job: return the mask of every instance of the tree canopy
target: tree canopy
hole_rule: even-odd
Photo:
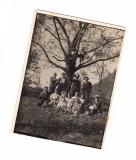
[[[68,77],[72,76],[75,72],[82,69],[103,61],[110,61],[120,56],[120,52],[124,31],[119,29],[104,26],[68,19],[38,13],[36,17],[31,46],[30,52],[31,52],[33,56],[34,62],[39,62],[39,56],[42,60],[47,66],[55,67],[60,69],[65,72]],[[32,65],[33,61],[31,64]]]

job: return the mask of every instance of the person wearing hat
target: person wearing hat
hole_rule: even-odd
[[[89,107],[89,108],[91,114],[95,114],[98,113],[101,107],[101,104],[99,100],[99,95],[95,95],[94,97],[94,101],[93,105]]]
[[[92,84],[93,83],[89,82],[89,79],[86,75],[84,78],[84,81],[81,88],[81,92],[84,100],[85,100],[85,104],[88,104],[89,103],[89,99],[90,95],[92,92]]]

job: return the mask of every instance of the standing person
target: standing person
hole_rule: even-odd
[[[92,92],[92,84],[93,83],[89,82],[89,78],[88,77],[84,77],[84,81],[81,88],[82,95],[84,100],[85,100],[85,104],[88,104],[89,102],[89,97]]]
[[[67,78],[65,74],[66,73],[62,73],[61,77],[59,79],[59,94],[63,93],[61,92],[66,92],[67,84]]]
[[[66,93],[67,91],[67,97],[71,98],[70,93],[72,81],[75,76],[75,74],[73,74],[73,76],[68,79],[67,82]]]
[[[75,96],[76,91],[79,95],[80,91],[81,83],[78,79],[79,79],[79,74],[76,74],[71,81],[72,81],[71,85],[70,94],[71,97]]]
[[[57,73],[53,73],[53,76],[50,77],[49,90],[50,96],[53,92],[54,93],[56,86],[57,81],[58,81],[56,77],[57,77]]]

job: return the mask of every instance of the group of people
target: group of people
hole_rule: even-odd
[[[99,101],[99,96],[97,95],[94,96],[93,104],[91,99],[90,101],[90,97],[92,93],[92,84],[93,83],[89,82],[89,78],[85,76],[84,79],[84,81],[81,85],[81,81],[79,79],[79,74],[75,74],[70,78],[68,80],[65,74],[66,73],[62,73],[60,78],[58,80],[57,78],[57,74],[55,73],[52,74],[54,75],[50,77],[50,81],[49,86],[45,86],[40,96],[41,101],[40,101],[39,105],[40,105],[42,109],[47,106],[54,107],[58,109],[59,110],[65,111],[76,115],[79,114],[92,114],[99,111],[101,104]]]

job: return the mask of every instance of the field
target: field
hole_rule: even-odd
[[[104,131],[105,127],[106,119],[107,112],[106,111],[103,115],[97,116],[88,116],[82,115],[76,116],[76,117],[67,113],[61,113],[57,112],[54,108],[44,108],[43,110],[37,105],[39,101],[37,98],[28,97],[26,96],[22,96],[20,100],[20,103],[17,116],[16,123],[14,130],[15,133],[25,134],[28,135],[42,138],[71,143],[97,148],[101,148]]]

